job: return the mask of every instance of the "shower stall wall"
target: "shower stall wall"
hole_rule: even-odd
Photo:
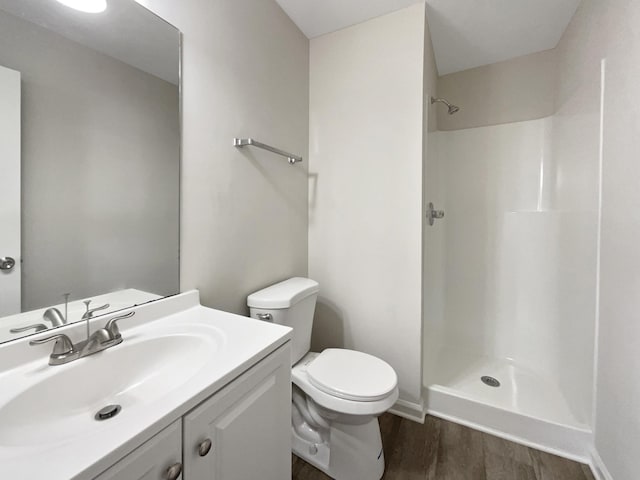
[[[561,157],[569,119],[556,117],[462,130],[434,132],[428,138],[426,189],[429,201],[446,211],[445,219],[425,228],[425,295],[424,382],[429,412],[571,457],[584,459],[590,434],[593,374],[599,183],[597,150],[584,159],[580,193],[569,200],[565,190],[570,183],[568,158]],[[589,124],[597,132],[597,118]]]

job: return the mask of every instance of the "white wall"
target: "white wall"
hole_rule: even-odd
[[[401,399],[419,404],[421,400],[421,309],[422,241],[423,73],[425,12],[421,4],[312,40],[310,76],[310,176],[309,275],[320,283],[321,289],[314,326],[313,347],[317,349],[332,346],[352,348],[376,355],[390,363],[399,375]]]
[[[65,292],[70,292],[73,300],[130,287],[164,295],[178,293],[179,145],[178,88],[174,85],[29,22],[2,12],[0,16],[0,64],[22,72],[22,183],[23,311],[61,303]]]
[[[307,274],[308,110],[308,41],[273,0],[140,0],[183,32],[183,133],[181,235],[181,289],[199,288],[203,304],[238,313],[247,313],[246,296],[253,291],[291,276]],[[250,137],[305,156],[305,162],[292,167],[281,157],[256,149],[237,150],[232,145],[233,137]]]
[[[599,72],[601,59],[606,58],[604,110],[603,179],[602,202],[600,300],[596,404],[595,446],[612,478],[619,480],[638,479],[640,434],[640,357],[637,350],[640,343],[640,249],[638,243],[640,236],[640,170],[638,166],[640,111],[640,66],[636,60],[640,54],[640,38],[637,33],[640,22],[640,2],[633,0],[583,0],[559,47],[561,69],[558,100],[567,118],[572,118],[576,127],[565,135],[565,152],[572,153],[574,161],[564,178],[569,179],[572,172],[584,168],[583,151],[599,139],[593,137],[594,112],[599,110]],[[566,197],[566,202],[572,202],[572,197]],[[578,185],[572,191],[581,191]]]

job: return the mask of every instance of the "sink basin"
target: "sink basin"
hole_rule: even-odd
[[[174,392],[204,368],[219,351],[225,340],[221,331],[212,327],[197,326],[189,330],[157,332],[151,336],[140,333],[127,336],[122,344],[62,366],[49,366],[39,365],[26,373],[26,377],[42,377],[27,382],[28,387],[19,392],[0,407],[0,446],[31,446],[55,443],[59,444],[78,439],[83,434],[95,434],[105,430],[115,428],[124,421],[160,399]],[[118,415],[108,420],[99,421],[94,418],[96,413],[104,407],[113,404],[121,405],[122,409]]]

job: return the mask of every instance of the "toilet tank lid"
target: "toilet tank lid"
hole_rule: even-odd
[[[249,307],[266,309],[280,309],[289,308],[310,295],[318,293],[319,289],[319,284],[315,281],[310,279],[299,277],[295,277],[265,288],[252,294],[247,297],[247,304]]]

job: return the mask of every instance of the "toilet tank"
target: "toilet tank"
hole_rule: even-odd
[[[293,329],[292,336],[292,365],[298,362],[310,349],[310,342],[316,301],[319,290],[319,284],[313,280],[300,277],[295,277],[273,285],[247,296],[247,304],[250,308],[251,317],[291,327]]]

